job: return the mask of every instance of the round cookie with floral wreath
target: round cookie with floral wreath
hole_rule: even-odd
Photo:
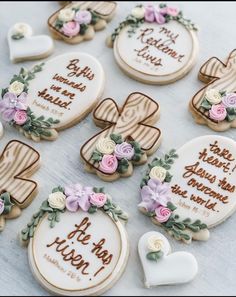
[[[61,40],[71,44],[77,44],[83,41],[91,40],[94,36],[96,31],[102,30],[106,27],[108,22],[112,19],[115,13],[116,7],[116,3],[111,1],[74,1],[76,2],[69,3],[51,16],[48,21],[48,26],[53,38]]]
[[[235,183],[236,177],[236,142],[229,138],[215,135],[209,135],[196,138],[186,143],[176,152],[172,150],[162,158],[157,158],[152,161],[141,183],[141,202],[138,206],[141,212],[149,216],[154,223],[160,226],[176,239],[189,243],[193,240],[208,240],[209,236],[209,229],[214,227],[220,224],[233,214],[236,209],[236,187]]]
[[[107,42],[108,46],[113,47],[115,59],[122,70],[129,76],[139,81],[150,84],[167,84],[178,80],[187,74],[195,64],[198,53],[198,39],[196,33],[197,28],[191,21],[184,18],[182,12],[177,8],[171,7],[165,4],[150,4],[148,5],[139,5],[133,9],[123,22],[121,22],[112,35],[108,38]]]
[[[104,88],[104,72],[101,64],[97,59],[87,54],[78,52],[74,52],[60,55],[46,62],[35,66],[30,70],[21,67],[19,74],[13,76],[8,87],[2,90],[2,100],[0,100],[0,111],[2,119],[25,135],[24,136],[37,142],[42,139],[51,140],[55,140],[58,136],[58,131],[68,128],[76,124],[86,116],[93,108],[102,95]]]
[[[21,237],[22,243],[28,244],[28,249],[30,266],[35,277],[39,283],[49,291],[57,295],[72,296],[90,296],[100,295],[113,286],[116,281],[120,278],[127,264],[129,253],[129,246],[127,234],[123,222],[128,220],[127,214],[123,212],[121,208],[113,202],[111,196],[104,192],[104,188],[95,188],[81,185],[77,183],[64,188],[60,186],[54,189],[47,199],[43,202],[38,212],[33,216],[31,221],[21,233]]]

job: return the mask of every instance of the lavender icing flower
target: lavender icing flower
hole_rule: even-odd
[[[229,93],[225,95],[222,100],[222,104],[227,108],[236,108],[236,93]]]
[[[134,149],[131,144],[127,143],[128,142],[124,142],[120,144],[117,144],[115,147],[114,154],[118,160],[120,160],[124,158],[128,160],[131,160],[133,157],[135,153]]]
[[[94,193],[93,192],[92,187],[83,187],[83,186],[79,184],[74,184],[76,185],[72,185],[65,187],[66,203],[66,208],[71,212],[76,212],[80,207],[83,211],[87,212],[91,205],[89,201],[90,199],[90,195]]]
[[[15,114],[17,110],[27,110],[27,104],[26,106],[27,98],[27,93],[24,92],[20,94],[21,95],[17,97],[17,95],[13,93],[7,92],[3,97],[3,98],[0,102],[0,113],[1,113],[4,120],[8,122],[12,120],[13,120]]]
[[[170,187],[168,183],[163,183],[160,181],[156,179],[151,179],[147,182],[149,183],[141,189],[141,193],[142,201],[139,205],[139,207],[145,208],[147,211],[151,212],[156,210],[159,206],[162,206],[166,207],[168,203],[169,201],[170,203]]]

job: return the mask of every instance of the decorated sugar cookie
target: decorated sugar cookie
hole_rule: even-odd
[[[59,136],[57,131],[68,128],[82,120],[92,109],[102,95],[104,87],[104,73],[101,64],[93,57],[89,55],[77,52],[58,56],[44,63],[34,66],[31,70],[21,69],[19,73],[12,78],[8,87],[2,90],[2,100],[0,100],[0,112],[4,120],[24,134],[28,138],[30,138],[35,141],[40,141],[41,139],[54,140]]]
[[[162,159],[157,158],[150,164],[147,172],[141,183],[141,202],[138,207],[142,212],[150,217],[154,223],[163,227],[166,231],[177,239],[190,243],[192,239],[197,240],[207,240],[209,237],[209,229],[216,226],[226,220],[229,216],[233,214],[236,208],[235,192],[236,188],[235,182],[236,178],[236,142],[228,138],[215,135],[196,138],[187,143],[180,148],[177,153],[173,150]]]
[[[161,133],[159,129],[153,126],[159,117],[159,105],[151,98],[141,93],[136,92],[129,95],[124,104],[120,109],[113,99],[108,98],[102,101],[95,109],[93,113],[93,117],[96,125],[104,129],[99,133],[87,141],[82,147],[80,153],[82,159],[85,164],[85,169],[89,172],[96,174],[105,181],[112,181],[122,177],[127,177],[133,174],[133,166],[144,164],[147,160],[147,156],[153,154],[160,145]]]
[[[236,50],[233,50],[228,57],[226,63],[224,63],[214,56],[206,62],[201,68],[199,72],[199,79],[208,85],[206,86],[196,93],[190,102],[190,110],[197,123],[206,125],[216,131],[224,131],[236,127],[236,93],[235,74]]]
[[[29,179],[38,168],[39,167],[40,157],[39,153],[34,149],[26,144],[16,140],[12,140],[7,144],[2,153],[0,159],[0,231],[3,231],[5,224],[5,219],[12,219],[17,217],[21,214],[21,210],[29,205],[35,196],[37,192],[37,183],[34,181]]]
[[[131,77],[142,82],[150,84],[167,84],[175,81],[181,78],[187,74],[195,64],[198,52],[198,41],[196,33],[197,28],[191,21],[184,18],[182,13],[179,9],[171,7],[165,4],[139,5],[133,9],[123,22],[121,22],[112,35],[108,39],[107,44],[113,47],[115,59],[122,70]]]
[[[198,264],[195,258],[191,253],[185,252],[177,252],[171,253],[171,248],[167,238],[158,232],[147,232],[140,238],[138,248],[140,259],[143,267],[145,278],[145,286],[148,288],[163,285],[170,285],[187,283],[193,280],[197,274],[198,270]]]
[[[120,207],[113,202],[111,196],[104,192],[102,188],[94,188],[77,184],[64,187],[60,187],[53,189],[47,200],[44,201],[40,209],[33,217],[31,221],[21,233],[21,238],[24,243],[29,243],[28,248],[30,265],[34,275],[41,285],[51,292],[57,295],[74,296],[100,295],[111,287],[121,276],[126,266],[129,253],[129,246],[126,232],[123,223],[127,221],[127,214],[122,211]]]
[[[10,53],[10,60],[14,63],[21,62],[27,60],[36,60],[48,57],[52,53],[54,46],[53,41],[51,37],[46,35],[39,35],[34,37],[32,27],[25,23],[17,23],[9,29],[8,36],[8,41]]]
[[[68,43],[75,44],[79,43],[83,41],[90,40],[94,37],[96,31],[103,30],[107,26],[107,22],[111,20],[114,15],[116,8],[116,3],[111,1],[102,1],[98,2],[88,1],[75,1],[74,3],[70,3],[55,13],[49,18],[48,23],[49,28],[52,35],[54,39],[60,39]]]

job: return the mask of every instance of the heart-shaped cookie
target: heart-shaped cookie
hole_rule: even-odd
[[[54,46],[53,41],[51,37],[47,35],[41,35],[33,36],[33,32],[31,27],[25,23],[18,23],[9,29],[8,34],[8,41],[10,53],[10,60],[15,63],[27,60],[35,60],[48,57],[52,53]]]
[[[148,288],[156,286],[165,285],[169,285],[186,283],[192,281],[195,277],[198,271],[198,266],[197,262],[195,258],[192,254],[185,252],[179,252],[171,253],[170,245],[167,239],[161,233],[157,232],[148,232],[143,235],[139,240],[138,249],[140,258],[143,268],[145,276],[145,286]]]
[[[3,99],[0,103],[0,110],[4,120],[11,123],[28,137],[36,141],[42,139],[54,140],[57,136],[57,131],[67,128],[77,123],[85,117],[91,110],[97,102],[103,92],[104,86],[104,72],[100,63],[94,57],[83,53],[75,52],[58,56],[46,62],[35,66],[30,72],[22,68],[19,74],[14,76],[7,88],[3,90],[2,95]]]

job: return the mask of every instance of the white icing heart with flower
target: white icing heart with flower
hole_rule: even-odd
[[[65,208],[66,204],[66,197],[63,193],[58,191],[58,192],[51,193],[49,196],[48,201],[50,207],[54,209],[63,210]]]
[[[165,180],[167,172],[166,169],[160,166],[156,166],[152,168],[149,175],[151,179],[156,179],[162,182]]]
[[[100,153],[108,155],[113,153],[115,149],[116,143],[108,137],[104,138],[100,138],[97,143],[96,146],[96,148]]]
[[[218,104],[222,101],[222,97],[219,91],[215,89],[210,89],[206,91],[205,97],[207,100],[209,102],[214,105],[217,104]]]

